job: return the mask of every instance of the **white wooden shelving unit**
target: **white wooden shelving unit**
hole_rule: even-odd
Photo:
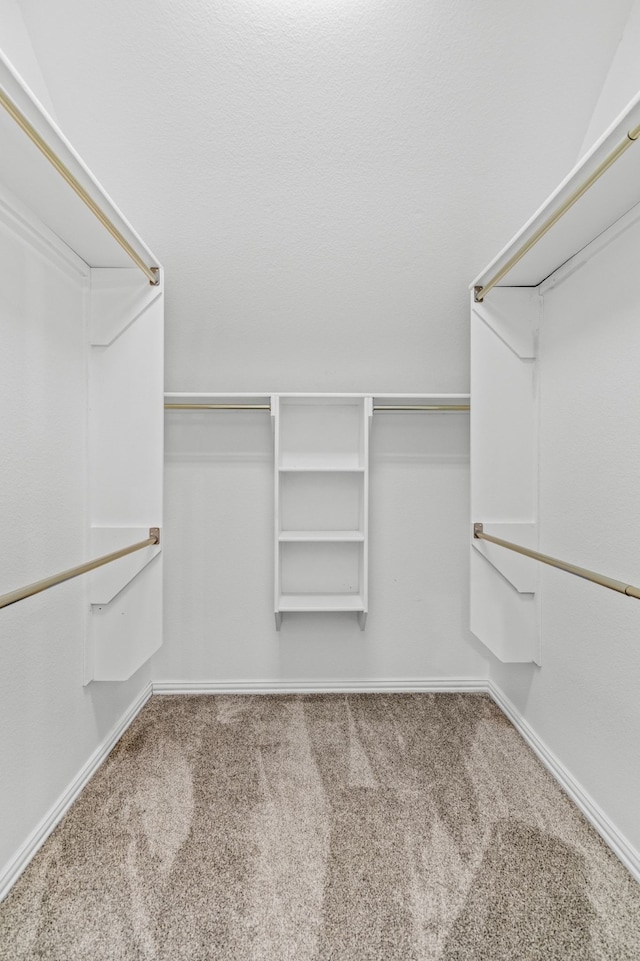
[[[274,570],[275,590],[274,605],[276,628],[280,628],[284,613],[323,612],[356,612],[361,629],[365,627],[368,610],[369,441],[374,409],[382,416],[399,416],[395,411],[437,407],[468,407],[468,393],[429,393],[423,394],[171,392],[165,394],[165,405],[201,415],[210,407],[218,410],[237,406],[271,413],[274,439]]]
[[[62,332],[70,342],[69,316],[77,317],[76,333],[81,345],[72,356],[48,356],[49,370],[66,368],[83,388],[72,406],[83,434],[77,441],[73,463],[64,466],[70,476],[86,478],[86,496],[78,500],[65,523],[85,550],[85,557],[64,555],[62,570],[147,538],[151,527],[162,527],[164,280],[157,259],[126,220],[4,56],[0,52],[0,90],[44,144],[49,148],[152,274],[156,264],[159,283],[153,285],[8,112],[0,105],[0,229],[7,251],[16,258],[25,279],[20,294],[26,305],[23,318],[10,300],[5,314],[7,339],[16,327],[45,322],[50,337],[60,329],[59,353],[64,352]],[[128,679],[162,643],[162,547],[152,545],[80,578],[88,615],[84,654],[84,681]],[[3,419],[8,426],[26,409],[44,424],[59,416],[62,433],[70,416],[57,399],[66,386],[61,382],[51,397],[25,383],[9,398]],[[31,512],[44,508],[41,503],[30,502],[16,470],[5,486],[5,522],[25,525]],[[8,591],[57,572],[40,567],[40,560],[25,568],[22,584],[11,583],[12,570],[2,573]],[[50,469],[43,451],[32,448],[28,453],[28,471],[46,478]],[[67,304],[55,302],[62,275],[70,292]],[[66,496],[62,487],[47,491],[50,506]],[[39,529],[41,539],[53,541],[52,525]],[[22,354],[4,356],[7,365],[22,363]],[[20,543],[20,529],[10,533]]]
[[[539,333],[545,311],[545,301],[558,279],[571,275],[640,215],[640,145],[626,135],[640,124],[640,93],[525,225],[471,284],[471,520],[483,524],[485,533],[540,551],[539,506]],[[502,662],[541,662],[540,631],[539,562],[503,548],[471,537],[471,630]],[[607,171],[574,203],[487,295],[483,302],[475,302],[474,289],[486,286],[602,167]],[[621,143],[626,149],[610,170],[604,164]]]
[[[365,627],[368,605],[368,542],[369,438],[372,409],[372,397],[325,395],[279,395],[272,398],[275,446],[275,627],[280,628],[283,614],[289,612],[356,611],[361,629]]]

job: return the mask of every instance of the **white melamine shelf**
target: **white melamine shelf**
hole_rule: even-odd
[[[603,232],[640,201],[640,141],[633,144],[561,218],[504,278],[502,284],[509,287],[537,286]],[[483,286],[563,203],[590,175],[640,121],[640,94],[638,94],[553,193],[507,245],[476,278],[471,286]]]
[[[347,459],[338,459],[316,458],[310,457],[304,459],[286,460],[279,466],[279,471],[284,473],[291,472],[301,473],[306,472],[314,473],[327,472],[352,473],[364,473],[364,467],[358,465]]]
[[[357,530],[293,530],[291,531],[282,531],[279,536],[280,542],[364,542],[364,532]]]
[[[426,393],[424,394],[376,394],[372,395],[374,410],[381,407],[391,408],[418,405],[466,405],[470,402],[470,393]]]
[[[0,50],[0,210],[3,265],[16,265],[2,300],[12,308],[8,332],[26,320],[30,326],[23,336],[42,340],[42,350],[50,351],[59,330],[59,354],[48,356],[48,366],[59,366],[70,377],[54,398],[34,396],[27,381],[14,400],[18,412],[31,403],[35,420],[66,419],[70,403],[88,413],[83,426],[65,428],[64,449],[72,458],[64,469],[54,457],[53,496],[68,475],[83,476],[84,498],[64,515],[66,525],[79,534],[89,557],[100,557],[147,539],[151,527],[162,529],[164,299],[161,265],[109,197],[65,136]],[[121,682],[130,678],[162,644],[162,534],[159,543],[85,575],[60,609],[67,623],[83,635],[82,681]],[[43,494],[33,485],[19,485],[17,478],[8,493],[12,516],[40,514]],[[37,474],[48,471],[45,449],[24,446],[24,456]],[[7,338],[8,366],[24,362],[22,339]],[[139,265],[158,268],[157,283],[150,284]],[[122,248],[113,235],[120,235],[131,251]],[[78,669],[65,661],[66,668],[77,678]],[[69,325],[75,320],[83,321],[74,333]]]
[[[275,620],[278,631],[285,612],[355,612],[360,628],[364,630],[368,608],[368,529],[369,437],[373,406],[371,395],[310,394],[302,395],[272,395],[275,445]]]
[[[222,403],[270,405],[272,398],[294,399],[298,398],[302,401],[307,401],[316,395],[263,392],[208,392],[186,391],[171,391],[164,394],[166,403],[202,403]],[[395,406],[429,404],[469,404],[470,393],[424,393],[392,394],[388,393],[368,394],[329,394],[323,395],[329,402],[356,400],[365,396],[372,397],[374,406]]]
[[[357,594],[284,594],[280,595],[278,608],[280,612],[362,612],[365,608],[363,596]]]
[[[234,392],[207,392],[171,391],[164,394],[165,404],[229,404],[250,405],[269,406],[271,402],[271,394],[251,392],[242,393]]]
[[[0,182],[68,246],[89,265],[95,267],[130,268],[133,264],[125,252],[5,109],[0,109]],[[118,209],[53,120],[38,102],[4,55],[0,51],[0,87],[45,142],[79,182],[91,199],[106,215],[149,266],[160,264]]]

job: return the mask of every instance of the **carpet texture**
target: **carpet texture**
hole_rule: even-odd
[[[112,961],[434,961],[579,961],[640,960],[640,888],[585,821],[490,699],[483,695],[377,695],[183,696],[152,698],[0,907],[0,956],[3,960]]]

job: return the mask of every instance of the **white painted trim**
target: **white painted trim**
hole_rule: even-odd
[[[0,873],[0,901],[2,901],[36,854],[67,812],[149,699],[152,694],[152,685],[149,683],[117,723],[105,739],[95,750],[78,774],[9,862]]]
[[[545,767],[552,775],[564,791],[584,815],[603,840],[625,866],[636,880],[640,882],[640,854],[617,829],[612,822],[582,786],[573,777],[565,766],[539,737],[512,702],[489,680],[486,685],[487,691],[499,708],[517,730]]]
[[[440,692],[459,693],[488,693],[487,680],[482,678],[448,677],[446,678],[400,679],[353,679],[285,680],[279,679],[249,680],[211,680],[207,681],[167,680],[153,682],[153,693],[166,695],[185,694],[273,694],[338,693],[432,693]]]

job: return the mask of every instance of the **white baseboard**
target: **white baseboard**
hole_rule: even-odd
[[[625,866],[636,880],[640,882],[640,854],[618,830],[607,816],[581,785],[576,781],[565,766],[538,736],[511,701],[489,680],[487,684],[488,692],[496,704],[518,731],[539,759],[587,819],[608,846]]]
[[[43,819],[26,840],[12,859],[0,870],[0,902],[4,899],[13,885],[77,798],[138,714],[152,694],[152,686],[150,682],[117,723],[103,742],[99,745],[74,779]]]
[[[169,680],[153,682],[153,693],[164,695],[189,694],[285,694],[308,693],[440,693],[488,693],[487,679],[463,677],[404,679],[359,679],[283,680],[279,679],[207,681]]]

